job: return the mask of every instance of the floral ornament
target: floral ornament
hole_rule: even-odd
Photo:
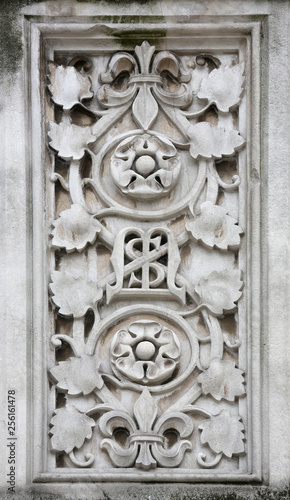
[[[79,160],[83,157],[88,144],[95,141],[95,135],[92,135],[90,126],[82,127],[71,124],[62,123],[58,124],[50,121],[50,128],[48,135],[51,140],[49,144],[51,148],[58,152],[58,155],[65,160]]]
[[[234,270],[230,272],[226,269],[220,272],[214,271],[205,278],[202,278],[195,287],[195,291],[200,298],[202,304],[212,313],[217,316],[223,315],[225,313],[233,312],[237,307],[235,302],[238,301],[242,294],[241,290],[243,283],[240,279],[240,270]]]
[[[127,413],[123,411],[111,411],[101,417],[99,424],[100,432],[106,438],[101,441],[101,448],[106,450],[115,466],[120,467],[131,467],[135,464],[136,468],[141,468],[145,470],[156,468],[157,464],[162,467],[175,467],[180,464],[184,456],[186,450],[192,450],[192,443],[186,439],[192,434],[194,427],[190,417],[180,412],[169,412],[164,414],[156,420],[157,414],[157,407],[148,389],[144,388],[143,392],[134,405],[134,414],[135,420]],[[170,447],[167,446],[166,435],[168,431],[175,434],[176,438],[176,442]],[[127,435],[127,439],[123,446],[117,441],[118,431],[121,431]]]
[[[71,405],[67,405],[66,407],[55,410],[54,415],[51,420],[52,428],[50,432],[52,436],[51,441],[53,451],[64,451],[69,454],[75,448],[80,448],[84,443],[85,439],[90,439],[92,436],[92,429],[95,425],[94,420],[81,412],[78,409]]]
[[[120,375],[138,383],[152,385],[163,382],[169,378],[173,373],[179,362],[180,354],[180,345],[177,337],[172,331],[156,322],[148,320],[140,320],[129,325],[128,327],[118,331],[113,338],[110,351],[111,355],[111,362],[114,373],[120,377]]]
[[[85,315],[89,308],[94,308],[97,302],[101,299],[103,294],[102,290],[97,288],[96,283],[88,280],[80,276],[76,276],[70,273],[63,271],[54,271],[52,274],[52,283],[50,284],[50,288],[53,294],[52,301],[59,309],[59,313],[65,316],[69,316],[73,315],[76,318],[80,318]]]
[[[49,66],[50,73],[49,78],[51,83],[48,87],[52,95],[52,99],[55,104],[62,106],[64,110],[70,110],[74,105],[78,104],[84,100],[90,99],[94,96],[91,90],[91,81],[89,77],[82,74],[76,70],[74,66],[64,67],[65,66],[60,66],[50,61]]]
[[[236,220],[227,214],[225,209],[210,202],[205,202],[201,204],[200,212],[194,220],[190,220],[186,225],[187,231],[191,233],[194,240],[198,242],[200,241],[208,248],[216,247],[222,250],[229,250],[236,251],[240,245],[240,235],[243,231],[237,224]]]
[[[50,372],[53,378],[57,383],[58,390],[59,389],[66,392],[70,395],[79,395],[81,394],[86,395],[91,393],[95,389],[101,389],[103,385],[103,380],[98,371],[100,363],[95,356],[92,356],[83,354],[81,357],[73,357],[66,361],[61,362],[50,370]]]
[[[199,429],[202,430],[200,438],[202,444],[208,444],[213,451],[218,454],[221,453],[230,458],[231,458],[233,454],[239,454],[245,452],[244,439],[244,426],[241,422],[241,416],[233,415],[227,410],[222,410],[218,415],[210,417],[210,418],[199,425]]]
[[[107,72],[101,75],[101,80],[104,84],[98,91],[97,96],[101,104],[108,108],[122,105],[126,103],[132,104],[132,116],[138,127],[147,131],[152,125],[157,117],[160,101],[172,107],[186,107],[192,102],[192,91],[184,84],[190,81],[191,75],[183,69],[180,61],[174,54],[168,51],[161,51],[153,58],[155,47],[144,41],[141,46],[135,46],[135,57],[126,52],[120,52],[113,55],[108,65]],[[168,83],[169,80],[172,84],[173,91]]]
[[[102,226],[98,220],[94,219],[92,215],[87,212],[81,204],[73,204],[69,209],[60,213],[60,217],[53,223],[54,228],[52,232],[53,239],[52,240],[52,248],[65,248],[68,254],[74,251],[82,252],[84,250],[88,243],[93,244],[97,238],[97,234],[101,232]]]
[[[210,104],[215,104],[221,112],[226,112],[238,105],[243,91],[244,77],[243,75],[244,71],[244,63],[243,63],[230,67],[228,66],[213,70],[208,77],[203,79],[201,82],[200,89],[196,96],[201,99],[207,99]]]
[[[223,156],[231,156],[245,144],[244,138],[235,130],[228,130],[218,127],[213,126],[206,122],[202,122],[189,126],[187,130],[188,137],[190,138],[190,154],[195,159],[204,158],[202,159],[220,158]]]
[[[115,184],[120,188],[122,192],[134,198],[141,199],[139,198],[151,199],[167,193],[173,188],[177,181],[181,167],[180,159],[174,146],[171,141],[165,138],[161,138],[147,134],[130,137],[120,143],[112,157],[110,166],[111,170],[111,174]]]
[[[219,358],[213,358],[210,362],[209,368],[198,376],[197,381],[202,385],[202,390],[205,395],[210,394],[217,400],[225,399],[229,401],[234,401],[235,397],[239,397],[245,394],[243,371],[235,367],[235,363],[229,360],[223,360]]]

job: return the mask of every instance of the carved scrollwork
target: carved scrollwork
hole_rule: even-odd
[[[150,71],[150,64],[156,47],[149,46],[148,42],[144,41],[141,46],[137,46],[135,49],[136,58],[127,53],[121,52],[114,55],[110,61],[106,73],[101,76],[101,81],[105,83],[99,90],[97,95],[100,102],[106,107],[119,106],[129,101],[132,103],[132,112],[135,123],[142,129],[146,131],[152,126],[157,117],[158,111],[158,102],[163,101],[171,106],[186,107],[192,102],[192,96],[190,89],[182,82],[188,82],[191,77],[189,72],[185,72],[178,58],[173,54],[167,51],[163,51],[158,53],[153,60],[152,69]],[[173,85],[173,91],[169,84],[168,79]]]

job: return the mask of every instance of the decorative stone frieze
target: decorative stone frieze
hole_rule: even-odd
[[[55,120],[49,123],[49,146],[56,161],[50,189],[65,189],[70,207],[54,216],[51,245],[56,259],[52,264],[50,290],[56,318],[62,317],[63,333],[56,331],[52,337],[53,345],[63,351],[69,345],[74,355],[59,362],[56,350],[56,364],[50,371],[56,392],[56,406],[51,421],[51,451],[62,455],[66,467],[86,467],[109,471],[120,467],[148,471],[157,468],[177,467],[200,470],[217,467],[225,457],[237,457],[226,464],[227,471],[236,470],[240,455],[246,453],[244,419],[239,413],[238,399],[246,395],[245,383],[237,349],[245,349],[238,330],[231,346],[225,343],[225,336],[236,328],[238,303],[242,296],[243,279],[238,257],[243,230],[238,224],[238,195],[240,186],[238,151],[246,147],[245,138],[240,134],[238,108],[245,92],[244,62],[233,55],[190,54],[186,56],[173,51],[159,51],[145,40],[131,52],[117,51],[99,66],[99,59],[89,55],[80,66],[71,58],[48,62],[50,98],[55,107]],[[57,166],[59,161],[66,161],[66,175],[59,173]],[[61,392],[71,397],[60,408],[58,401]],[[74,404],[74,395],[84,400],[83,410]],[[227,329],[222,326],[221,319],[231,313]],[[111,260],[104,267],[104,245]],[[223,180],[221,167],[227,171],[228,180]],[[132,305],[132,316],[128,311],[128,300]],[[91,120],[93,124],[84,126],[85,120]],[[103,327],[109,317],[111,326]]]
[[[70,500],[108,498],[115,500],[221,499],[289,499],[290,448],[288,355],[289,327],[289,143],[289,4],[286,0],[152,1],[121,1],[4,0],[1,4],[1,178],[1,354],[0,497]]]
[[[181,39],[168,35],[168,43],[155,44],[149,35],[136,42],[133,36],[126,48],[109,40],[96,49],[91,36],[81,31],[71,48],[70,37],[61,43],[54,33],[44,53],[42,106],[45,111],[45,133],[41,146],[46,159],[45,183],[48,224],[44,238],[48,247],[47,320],[47,392],[45,405],[48,422],[43,431],[47,446],[46,463],[37,474],[36,481],[88,480],[179,481],[256,481],[259,477],[259,464],[253,465],[253,430],[257,422],[250,410],[252,403],[251,317],[248,308],[252,278],[247,259],[252,252],[247,240],[252,229],[246,210],[251,135],[248,113],[252,92],[249,41],[254,32],[246,35],[238,30],[235,40],[225,33],[216,47],[208,31],[195,38],[190,31]],[[76,44],[85,45],[86,49],[78,52]]]

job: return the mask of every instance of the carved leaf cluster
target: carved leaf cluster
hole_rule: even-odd
[[[236,251],[240,245],[240,235],[243,231],[237,224],[236,220],[227,214],[226,210],[220,206],[214,205],[210,202],[203,202],[201,206],[200,212],[194,220],[189,221],[186,225],[186,229],[191,233],[194,240],[198,242],[202,242],[206,247],[211,248],[216,247],[224,251],[229,250]]]
[[[225,399],[229,401],[234,401],[235,397],[241,396],[245,394],[245,388],[244,384],[243,371],[235,367],[235,363],[229,360],[223,360],[219,358],[213,358],[210,363],[209,368],[199,375],[197,380],[201,384],[202,390],[205,395],[210,394],[217,400]]]
[[[50,370],[50,373],[57,382],[57,386],[60,390],[67,391],[69,395],[79,395],[81,394],[86,395],[91,393],[96,388],[101,389],[103,382],[102,378],[98,372],[100,362],[98,361],[96,356],[83,355],[80,357],[73,357],[66,361],[61,362]]]
[[[219,110],[225,113],[239,104],[243,89],[244,79],[243,75],[244,71],[244,63],[230,67],[228,66],[213,70],[208,77],[203,79],[201,82],[200,89],[197,95],[200,99],[207,99],[211,103],[216,104]]]
[[[59,313],[65,316],[69,316],[73,315],[76,318],[80,318],[85,315],[89,308],[93,308],[98,301],[102,298],[103,291],[97,288],[96,283],[88,280],[81,276],[76,276],[70,273],[63,271],[54,271],[52,274],[52,278],[53,282],[49,285],[53,294],[52,300],[57,307],[59,307]]]
[[[49,65],[50,74],[49,78],[51,83],[48,87],[52,95],[52,99],[55,104],[62,106],[64,110],[69,110],[75,105],[83,101],[93,97],[93,93],[91,90],[91,81],[89,77],[83,75],[72,66],[66,67],[57,65],[52,62]]]
[[[60,217],[53,224],[54,228],[52,232],[53,239],[52,240],[52,244],[53,248],[65,248],[68,254],[76,250],[80,252],[84,250],[88,243],[93,244],[95,241],[102,228],[100,222],[95,219],[79,204],[72,204],[70,208],[60,213]]]
[[[51,441],[53,451],[64,451],[69,454],[75,447],[80,448],[84,443],[85,439],[90,439],[92,436],[92,429],[95,425],[94,420],[81,412],[71,405],[67,405],[66,407],[55,410],[54,415],[51,420],[52,429],[50,430],[52,436]]]
[[[51,140],[49,144],[51,148],[58,152],[58,155],[65,160],[79,160],[83,157],[88,144],[95,141],[95,136],[91,132],[91,128],[87,126],[86,127],[82,127],[72,124],[63,123],[57,124],[53,122],[50,122],[50,128],[48,135]]]
[[[215,270],[206,277],[200,280],[198,285],[195,286],[195,291],[200,298],[202,304],[203,304],[215,315],[219,316],[227,312],[233,312],[236,308],[236,302],[238,301],[242,294],[241,290],[243,283],[240,279],[240,273],[237,269],[230,272],[227,270],[219,272]]]
[[[208,444],[213,451],[218,454],[222,452],[226,456],[231,458],[233,454],[239,454],[244,452],[245,448],[243,440],[244,440],[244,426],[241,422],[241,416],[233,415],[227,410],[222,410],[218,415],[210,417],[210,418],[199,425],[199,429],[202,430],[200,438],[202,444]]]
[[[206,122],[202,122],[194,125],[190,125],[187,130],[187,133],[190,138],[190,154],[195,159],[202,159],[220,158],[223,156],[231,156],[244,145],[245,141],[236,130],[229,130],[219,127],[215,127]]]

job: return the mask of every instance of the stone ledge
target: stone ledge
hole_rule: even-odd
[[[2,490],[1,499],[22,500],[289,500],[290,496],[290,484],[280,488],[275,487],[257,486],[253,487],[249,486],[219,486],[174,484],[160,485],[146,485],[142,484],[134,485],[121,485],[117,483],[109,485],[96,485],[92,487],[85,485],[74,486],[70,484],[63,485],[66,491],[61,493],[56,485],[48,485],[50,492],[48,492],[46,487],[40,489],[28,488],[15,494],[8,493]]]

